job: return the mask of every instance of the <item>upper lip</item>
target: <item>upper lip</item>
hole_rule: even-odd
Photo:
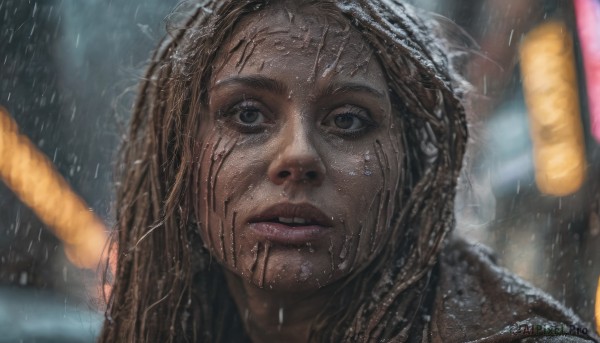
[[[301,218],[307,220],[312,225],[318,225],[328,227],[333,227],[333,217],[328,216],[312,204],[304,203],[297,204],[289,203],[279,203],[269,207],[256,216],[252,217],[249,222],[252,223],[270,221],[276,220],[280,217],[291,218]]]

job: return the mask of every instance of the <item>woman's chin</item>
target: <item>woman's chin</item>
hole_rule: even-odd
[[[253,258],[247,259],[240,255],[238,268],[227,268],[234,274],[251,284],[259,288],[276,292],[297,293],[320,289],[338,280],[347,274],[347,270],[339,267],[340,263],[339,258],[332,258],[331,253],[325,249],[321,250],[315,250],[304,247],[274,246],[270,249],[267,259],[259,254],[258,258],[255,263]]]

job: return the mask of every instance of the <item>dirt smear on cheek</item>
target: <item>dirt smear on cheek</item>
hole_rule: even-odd
[[[203,175],[202,186],[199,181],[195,182],[199,187],[204,189],[203,196],[205,201],[203,205],[204,217],[203,219],[207,236],[209,250],[221,258],[224,263],[230,262],[235,269],[236,261],[235,252],[230,249],[231,253],[230,257],[227,256],[225,228],[224,220],[227,218],[227,199],[223,200],[223,215],[217,215],[217,184],[218,178],[224,164],[233,151],[237,143],[237,139],[233,139],[227,140],[220,136],[214,140],[219,131],[215,130],[207,138],[199,157],[200,165],[207,165],[202,161],[208,157],[208,166],[205,171],[200,170],[196,173]],[[233,247],[234,242],[233,223],[230,232],[227,236]],[[213,237],[214,230],[218,230],[217,237]],[[210,156],[206,157],[207,150],[210,150]],[[218,251],[215,251],[215,245],[218,245]],[[211,145],[212,140],[216,142]]]
[[[231,141],[228,145],[224,147],[223,151],[219,152],[217,156],[213,156],[211,160],[211,169],[213,163],[215,159],[219,160],[217,167],[214,173],[210,178],[211,185],[210,190],[211,188],[211,200],[212,208],[213,212],[216,212],[216,184],[219,172],[220,172],[223,165],[225,161],[230,155],[237,143],[237,138]]]
[[[346,270],[349,266],[349,258],[348,254],[351,248],[352,243],[354,239],[355,238],[351,235],[346,234],[348,235],[345,236],[345,240],[342,246],[339,256],[340,262],[338,265],[338,269],[342,270],[342,271]],[[344,228],[345,230],[345,225]],[[355,253],[354,256],[356,255]]]
[[[237,212],[234,212],[232,218],[232,222],[231,224],[229,234],[230,232],[230,248],[232,267],[236,269],[236,261],[235,240],[235,228],[236,222]]]
[[[334,248],[333,244],[333,240],[334,239],[330,238],[330,244],[328,249],[328,253],[330,257],[331,267],[331,269],[329,274],[329,278],[331,279],[335,270],[335,266],[333,248]]]
[[[259,289],[264,287],[264,282],[268,259],[270,251],[271,243],[267,241],[267,242],[264,243],[264,252],[262,262],[262,266],[259,279],[258,281],[258,285]]]
[[[391,169],[390,160],[384,149],[380,141],[376,140],[373,144],[375,154],[380,173],[383,183],[370,202],[365,219],[365,223],[361,222],[356,237],[352,235],[347,235],[340,251],[340,259],[343,260],[338,266],[339,269],[346,269],[350,265],[350,272],[357,267],[356,263],[359,262],[358,256],[362,253],[367,253],[373,257],[382,247],[387,236],[386,231],[390,226],[395,206],[393,196],[397,191],[399,180],[392,180],[394,176]],[[365,156],[365,163],[369,163],[371,159],[367,153]],[[366,235],[364,230],[370,228]]]
[[[202,162],[207,151],[210,147],[210,141],[212,141],[215,135],[214,130],[208,138],[207,138],[205,142],[201,143],[201,148],[199,156],[197,160],[197,167],[193,174],[193,182],[194,188],[193,192],[196,209],[196,216],[200,217],[195,219],[200,223],[200,231],[206,230],[207,236],[204,243],[208,250],[214,253],[213,238],[209,223],[209,217],[205,215],[202,219],[201,214],[201,201],[200,197],[205,196],[199,191],[203,189],[201,186],[202,170]],[[204,205],[208,208],[208,203]],[[207,193],[206,198],[208,197]]]
[[[359,222],[359,227],[356,239],[354,241],[356,242],[353,248],[350,250],[354,252],[351,259],[350,267],[350,271],[354,270],[356,266],[356,262],[359,252],[360,254],[362,237],[364,236],[364,229],[365,225],[363,221]]]
[[[203,182],[205,186],[205,195],[204,218],[207,223],[207,227],[206,229],[210,235],[212,229],[210,224],[211,222],[211,215],[210,211],[211,207],[212,193],[211,187],[212,183],[211,180],[212,176],[212,172],[215,160],[215,153],[223,137],[219,136],[215,145],[213,145],[212,151],[209,157],[210,162],[206,176]],[[210,136],[214,138],[214,134]],[[219,225],[222,226],[222,221]]]
[[[222,216],[217,214],[217,184],[220,173],[224,164],[233,151],[237,143],[237,138],[225,141],[222,137],[219,137],[212,150],[207,178],[206,180],[207,194],[206,214],[208,218],[213,216],[219,219],[219,241],[221,253],[221,257],[226,264],[228,259],[232,267],[236,269],[235,239],[234,230],[237,213],[233,213],[232,223],[229,226],[228,235],[225,235],[225,230],[223,221],[227,218],[226,208],[225,204],[226,200],[223,201],[224,206]],[[230,253],[230,257],[228,258],[225,246],[225,236],[228,237],[230,249],[228,249]],[[213,211],[210,214],[209,209]]]
[[[375,223],[371,224],[369,218],[377,206],[378,209],[378,206],[381,201],[381,196],[383,192],[383,188],[380,188],[376,193],[371,202],[368,208],[367,214],[365,218],[366,222],[360,224],[355,255],[358,255],[360,254],[363,247],[370,249],[373,243],[374,235],[374,231],[375,230],[370,230],[369,238],[364,232],[366,226],[373,225],[373,229],[374,229],[377,222],[379,218],[375,218]],[[352,270],[356,262],[356,256],[353,262]],[[368,244],[366,244],[365,240],[369,240]]]
[[[253,247],[251,250],[252,256],[252,262],[250,266],[249,265],[249,270],[251,277],[255,274],[254,273],[258,259],[259,243],[257,242]]]
[[[371,230],[370,231],[368,248],[370,253],[374,252],[376,236],[378,235],[380,228],[379,228],[381,220],[380,214],[383,204],[383,200],[384,191],[382,187],[377,193],[373,200],[372,204],[366,217],[369,218],[372,212],[377,208],[375,221]],[[373,206],[376,202],[377,206]]]
[[[391,200],[391,195],[392,191],[389,183],[391,171],[388,158],[384,151],[380,141],[376,140],[374,144],[374,148],[382,177],[384,181],[383,189],[384,195],[380,202],[375,230],[375,240],[372,241],[371,249],[371,253],[374,253],[381,244],[381,242],[385,236],[383,231],[388,228],[393,214],[393,204]]]
[[[218,232],[220,248],[221,258],[226,264],[227,260],[225,252],[224,233],[224,227],[223,222],[219,217],[219,234]]]

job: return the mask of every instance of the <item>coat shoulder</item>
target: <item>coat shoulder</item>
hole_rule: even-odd
[[[491,250],[481,245],[472,244],[460,239],[454,239],[446,247],[440,257],[439,266],[439,276],[430,325],[430,341],[451,342],[537,342],[598,342],[592,331],[571,311],[543,292],[496,264],[496,260]]]

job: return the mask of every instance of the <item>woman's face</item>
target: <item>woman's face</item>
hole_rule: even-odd
[[[338,280],[365,265],[384,242],[382,238],[393,213],[401,165],[399,125],[393,115],[385,75],[372,49],[354,28],[326,17],[313,8],[290,11],[276,8],[265,10],[244,19],[221,50],[209,88],[209,100],[202,122],[200,141],[195,149],[200,168],[196,179],[198,207],[195,214],[199,218],[202,238],[216,260],[234,274],[258,286],[273,290],[294,292],[319,288]]]

